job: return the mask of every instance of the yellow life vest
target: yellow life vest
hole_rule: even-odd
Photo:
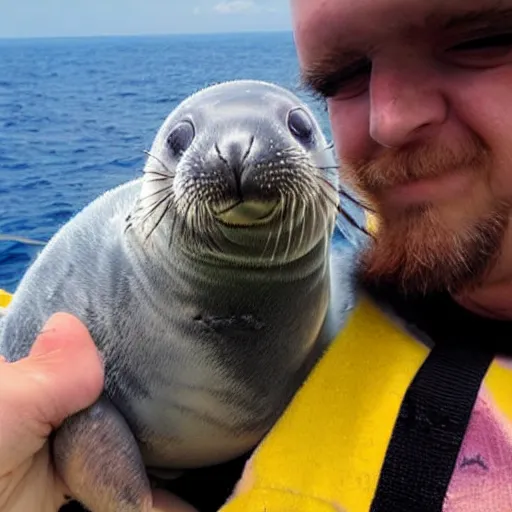
[[[220,512],[369,512],[388,445],[403,398],[412,380],[430,351],[392,321],[372,301],[362,297],[357,304],[347,324],[318,364],[285,413],[256,450],[232,499],[222,508]],[[512,372],[503,361],[495,359],[485,376],[442,510],[448,512],[512,512]]]
[[[10,302],[12,297],[11,294],[6,291],[2,289],[0,289],[0,307],[7,307]]]

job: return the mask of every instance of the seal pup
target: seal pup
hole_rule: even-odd
[[[216,464],[233,458],[253,448],[277,420],[338,328],[346,293],[331,284],[332,269],[329,248],[339,204],[337,165],[312,111],[291,92],[272,84],[255,81],[233,81],[211,86],[188,97],[168,116],[156,134],[141,177],[107,192],[83,209],[52,238],[24,276],[1,323],[0,352],[10,361],[26,356],[39,330],[52,312],[67,311],[84,321],[105,360],[105,390],[96,404],[65,421],[52,440],[52,452],[57,470],[75,498],[93,512],[143,512],[151,510],[150,475]]]

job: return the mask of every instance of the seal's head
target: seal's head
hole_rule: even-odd
[[[338,207],[337,170],[331,151],[312,112],[291,92],[270,83],[246,80],[221,83],[202,90],[186,99],[167,118],[157,134],[147,160],[142,193],[138,208],[148,233],[157,231],[198,255],[205,255],[240,260],[247,264],[264,261],[280,263],[299,258],[330,237]]]

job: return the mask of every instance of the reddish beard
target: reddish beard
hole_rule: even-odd
[[[374,241],[361,257],[360,278],[368,282],[384,281],[400,287],[403,291],[411,293],[447,290],[453,294],[476,286],[491,268],[498,256],[508,224],[509,207],[502,203],[491,205],[479,216],[468,217],[468,222],[456,229],[447,225],[434,204],[426,203],[406,208],[394,209],[380,202],[378,198],[385,188],[408,183],[420,179],[441,177],[448,172],[490,173],[491,153],[481,141],[475,140],[465,146],[456,149],[423,147],[412,147],[388,150],[376,159],[361,162],[343,161],[342,174],[377,208],[379,228]]]

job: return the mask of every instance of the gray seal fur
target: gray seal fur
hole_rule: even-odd
[[[188,97],[164,120],[149,151],[143,176],[104,193],[59,230],[24,276],[0,325],[0,351],[10,362],[26,355],[47,318],[56,311],[72,312],[86,324],[104,359],[106,371],[105,392],[96,404],[67,420],[54,437],[53,451],[56,467],[75,497],[93,512],[151,510],[149,474],[205,466],[230,460],[255,446],[276,421],[339,328],[347,299],[340,280],[345,271],[342,255],[330,256],[330,244],[339,201],[336,163],[313,113],[291,92],[272,84],[255,81],[232,81],[211,86]]]

